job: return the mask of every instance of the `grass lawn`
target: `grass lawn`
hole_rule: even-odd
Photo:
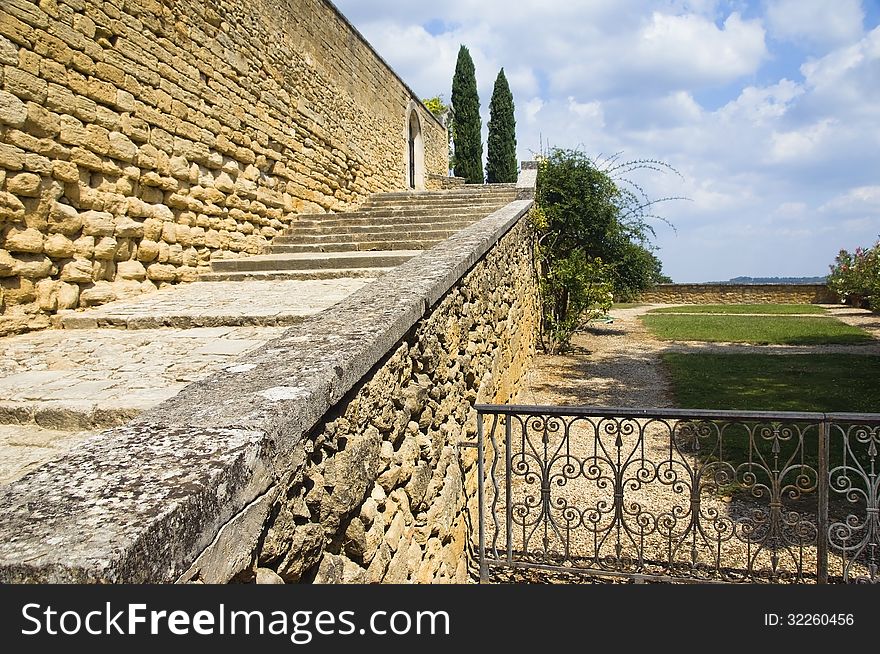
[[[663,354],[663,362],[670,374],[678,407],[754,411],[854,412],[863,413],[880,412],[880,356],[866,356],[854,354],[776,355],[746,354]],[[724,459],[735,466],[750,461],[750,440],[769,464],[774,458],[772,450],[773,440],[760,437],[757,432],[751,439],[745,427],[735,424],[725,428],[723,440]],[[817,426],[811,425],[804,430],[804,462],[816,471],[818,465]],[[835,428],[830,435],[830,464],[832,468],[843,463],[841,432]],[[786,462],[796,451],[799,442],[795,436],[774,442],[779,448],[779,462]],[[871,458],[866,446],[852,439],[850,453],[870,467]],[[767,482],[764,472],[756,471],[757,480]],[[860,487],[862,483],[855,478],[854,485]]]
[[[779,411],[840,412],[880,412],[880,357],[851,354],[768,355],[760,354],[689,354],[667,353],[661,357],[670,374],[678,407],[685,408]]]
[[[640,317],[647,328],[657,337],[664,340],[722,342],[739,342],[760,344],[811,345],[828,344],[856,344],[873,341],[871,334],[833,318],[809,316],[763,316],[680,314],[647,314]]]
[[[652,309],[649,313],[723,314],[752,314],[775,315],[804,314],[825,314],[826,310],[821,306],[810,304],[734,304],[730,305],[687,305]]]

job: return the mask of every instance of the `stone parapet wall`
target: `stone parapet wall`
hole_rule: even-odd
[[[505,403],[515,394],[529,358],[533,355],[538,325],[535,278],[531,265],[531,237],[524,219],[422,319],[385,359],[315,430],[309,440],[308,466],[290,484],[275,505],[258,555],[259,567],[274,569],[287,582],[308,578],[323,583],[431,583],[468,581],[465,478],[471,483],[470,498],[475,498],[475,451],[458,449],[459,443],[476,438],[474,402]]]
[[[467,579],[468,505],[476,498],[475,449],[458,449],[459,442],[472,438],[476,428],[474,403],[509,400],[535,347],[539,316],[527,213],[533,202],[517,200],[363,288],[338,305],[293,327],[243,360],[184,388],[179,394],[126,425],[109,430],[0,490],[0,582],[221,582],[253,579],[258,567],[264,575],[289,581],[350,582],[459,582]]]
[[[734,304],[738,303],[759,304],[770,304],[774,303],[787,304],[836,303],[839,299],[825,284],[743,284],[737,285],[715,284],[662,284],[642,293],[638,299],[643,302],[678,304]]]
[[[0,334],[47,326],[50,312],[93,305],[171,283],[194,280],[213,257],[257,254],[300,213],[353,209],[370,193],[406,188],[406,110],[414,100],[420,116],[427,173],[445,174],[448,169],[447,131],[330,3],[323,0],[179,0],[175,2],[99,0],[3,0],[0,11]]]

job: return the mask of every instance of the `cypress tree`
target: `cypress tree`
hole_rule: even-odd
[[[517,172],[515,123],[513,98],[506,78],[503,67],[496,78],[490,105],[490,119],[488,125],[488,149],[486,170],[488,183],[507,183],[516,182]]]
[[[481,125],[479,103],[474,64],[467,48],[463,44],[459,51],[452,87],[451,103],[453,107],[455,126],[453,138],[455,163],[454,168],[455,175],[464,178],[469,184],[483,184]]]

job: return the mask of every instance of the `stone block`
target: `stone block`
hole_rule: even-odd
[[[142,238],[144,235],[144,227],[143,223],[131,219],[127,217],[123,217],[117,220],[114,233],[116,237],[127,238]]]
[[[79,180],[79,170],[75,163],[67,161],[54,161],[52,164],[52,176],[57,180],[62,182],[76,184]]]
[[[96,241],[94,252],[94,258],[97,260],[114,260],[118,246],[118,241],[114,238],[109,236],[105,236]]]
[[[27,114],[26,129],[31,133],[40,137],[52,137],[58,134],[60,130],[60,117],[54,113],[33,102],[27,103]]]
[[[50,233],[58,233],[70,236],[76,235],[82,229],[83,223],[82,217],[76,209],[70,205],[57,202],[54,202],[49,212],[48,221],[48,229]]]
[[[26,105],[16,96],[5,91],[0,90],[0,123],[16,128],[20,128],[25,124],[28,114]]]
[[[5,144],[0,143],[0,166],[8,171],[22,170],[24,163],[24,153],[20,148]]]
[[[146,263],[157,260],[159,254],[159,244],[155,241],[148,239],[142,239],[138,245],[137,252],[137,259],[142,262]]]
[[[131,162],[136,159],[138,148],[129,138],[120,132],[113,131],[108,134],[108,156],[115,159],[127,162]]]
[[[95,236],[82,236],[74,241],[75,253],[76,256],[84,259],[92,259],[94,255],[95,240]]]
[[[0,36],[0,65],[6,65],[15,66],[18,64],[19,52],[19,47],[3,36]]]
[[[7,91],[21,99],[35,102],[41,105],[46,101],[48,90],[48,83],[44,80],[19,68],[10,66],[4,66],[4,85]]]
[[[49,279],[42,279],[35,284],[35,289],[36,301],[41,310],[48,312],[52,312],[56,310],[58,306],[57,290],[57,286],[60,282]]]
[[[79,304],[80,285],[73,283],[67,283],[60,280],[57,287],[57,309],[60,310],[76,308]]]
[[[117,276],[123,279],[127,279],[141,281],[146,279],[146,270],[141,262],[134,260],[130,260],[128,261],[122,261],[117,263]]]
[[[60,278],[62,281],[76,283],[90,283],[93,281],[92,272],[92,263],[84,259],[76,259],[64,265],[61,271]]]
[[[115,229],[115,224],[112,214],[107,212],[93,211],[82,212],[81,216],[83,227],[83,234],[87,236],[113,236]]]
[[[21,197],[39,197],[40,193],[41,177],[31,173],[18,173],[7,177],[6,187],[7,191]]]
[[[0,277],[8,277],[13,276],[17,261],[9,252],[3,249],[0,249]]]
[[[0,288],[2,291],[4,303],[7,307],[13,305],[25,305],[34,302],[36,298],[34,283],[29,279],[15,276],[17,277],[4,277],[0,278]]]
[[[156,282],[173,282],[177,277],[176,266],[160,263],[152,263],[147,268],[147,278]]]
[[[3,247],[10,252],[29,253],[39,253],[43,252],[43,234],[36,229],[16,227],[11,228],[7,233],[4,242]]]
[[[43,251],[49,256],[55,259],[60,259],[73,258],[75,253],[75,248],[72,240],[65,235],[60,233],[52,233],[46,239],[43,245]]]
[[[87,287],[81,290],[80,295],[80,306],[86,307],[99,305],[111,302],[117,299],[117,295],[111,283],[107,281],[98,281],[92,286]]]
[[[11,193],[0,192],[0,222],[7,221],[19,221],[24,218],[25,208],[24,203]]]

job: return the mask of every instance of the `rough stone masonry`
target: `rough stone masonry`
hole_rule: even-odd
[[[219,582],[265,578],[320,582],[397,581],[426,582],[465,581],[467,572],[468,514],[475,497],[474,449],[457,447],[476,431],[474,402],[505,401],[512,395],[535,346],[538,323],[536,280],[532,263],[533,239],[527,217],[532,200],[516,200],[355,292],[343,302],[287,330],[236,365],[199,380],[126,425],[108,430],[0,490],[0,582]]]
[[[208,268],[211,258],[257,254],[300,213],[349,210],[371,193],[406,188],[406,128],[411,110],[418,114],[425,151],[426,177],[448,173],[446,131],[329,1],[311,0],[4,0],[0,6],[0,335],[48,326],[51,312],[94,305],[173,283],[191,281]]]

